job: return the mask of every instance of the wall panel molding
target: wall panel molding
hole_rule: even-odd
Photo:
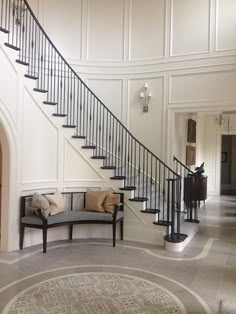
[[[174,1],[179,1],[177,0],[171,0],[170,6],[171,14],[170,38],[170,56],[181,56],[196,55],[200,54],[209,53],[211,44],[210,43],[210,33],[211,27],[210,27],[211,7],[211,0],[207,0],[208,4],[208,20],[207,31],[206,30],[201,32],[203,34],[207,32],[208,35],[207,46],[207,48],[193,51],[185,52],[179,52],[175,53],[174,50]],[[195,34],[191,34],[190,38],[194,38],[197,36],[195,36],[197,33],[198,35],[200,31],[199,28],[204,24],[202,23],[199,24],[199,18],[197,22],[198,26],[197,30],[195,30]],[[187,34],[183,34],[181,30],[181,39],[187,37]],[[186,20],[183,15],[179,15],[184,22],[185,19],[185,23],[186,25]],[[187,27],[186,27],[186,30],[191,29]],[[178,2],[178,5],[180,5],[180,2]],[[191,12],[188,12],[189,16]],[[193,31],[195,27],[192,27]],[[197,38],[195,42],[198,42]],[[190,46],[187,47],[190,48]],[[190,4],[189,7],[190,9]]]
[[[83,175],[88,175],[92,176],[91,180],[100,181],[106,181],[106,180],[102,173],[98,171],[95,166],[91,163],[89,158],[87,158],[79,152],[79,149],[74,145],[73,145],[71,141],[66,138],[63,139],[64,145],[64,149],[63,153],[64,159],[63,157],[64,162],[63,167],[63,181],[66,182],[76,181],[79,180],[80,174],[78,175],[78,179],[76,178],[71,178],[67,177],[67,169],[68,157],[69,150],[76,155],[76,158],[91,172]],[[81,179],[84,181],[88,181],[87,177],[86,179]]]
[[[128,95],[129,113],[128,111],[129,119],[129,123],[128,127],[132,134],[136,138],[148,148],[155,154],[160,157],[161,153],[162,144],[163,117],[163,112],[164,108],[163,104],[164,98],[164,76],[154,76],[156,77],[134,78],[128,80]],[[142,105],[139,98],[139,95],[145,82],[149,83],[149,88],[152,93],[152,97],[149,104],[149,113],[144,113],[142,109]],[[155,137],[152,135],[155,134]]]
[[[112,3],[122,2],[123,6],[122,11],[122,27],[121,34],[120,50],[121,55],[118,57],[114,57],[108,56],[104,58],[100,56],[95,57],[94,55],[91,56],[92,51],[99,51],[98,47],[101,47],[102,45],[101,41],[99,42],[98,34],[93,38],[92,30],[91,25],[93,19],[91,19],[91,3],[94,1],[97,5],[98,1],[94,0],[87,0],[87,47],[86,62],[97,62],[95,61],[103,62],[124,62],[125,50],[124,37],[125,39],[125,32],[124,28],[125,22],[125,0],[115,0],[117,1]],[[102,55],[104,55],[110,46],[114,48],[113,46],[115,43],[114,39],[117,39],[117,34],[110,34],[110,40],[108,40],[106,44],[107,46]],[[106,11],[106,9],[110,9],[108,7],[106,3],[102,10],[101,2],[100,0],[99,8],[96,12],[96,16],[100,12]],[[112,27],[108,27],[107,25],[102,28],[108,38],[108,32],[112,30]],[[112,19],[109,13],[100,21],[103,22],[107,19]],[[94,41],[98,40],[98,44],[91,48],[92,42],[96,42]],[[114,16],[113,17],[113,21],[111,21],[110,25],[114,26]],[[111,43],[111,39],[113,39],[113,44]],[[118,48],[114,49],[115,53]],[[106,37],[101,38],[104,40]],[[108,0],[102,0],[103,2]],[[92,37],[90,40],[90,35]],[[117,10],[116,14],[118,14]]]
[[[82,48],[83,44],[82,40],[83,36],[83,0],[70,0],[72,10],[68,11],[68,4],[63,0],[52,0],[48,1],[44,0],[39,6],[39,10],[43,16],[43,22],[44,28],[49,37],[58,49],[61,54],[67,59],[71,59],[79,61],[82,61]],[[51,15],[53,14],[54,18],[52,20]],[[63,24],[61,22],[63,14]]]
[[[170,85],[169,96],[169,104],[171,105],[181,103],[187,103],[192,104],[190,103],[219,102],[230,102],[236,100],[236,95],[234,90],[235,90],[233,83],[236,77],[236,69],[225,69],[221,71],[218,70],[214,71],[207,71],[201,72],[203,71],[188,73],[184,73],[175,75],[171,75],[169,79],[170,80],[169,87]],[[173,80],[179,78],[180,80],[186,77],[185,84],[190,84],[191,77],[196,80],[195,83],[199,84],[200,89],[198,93],[200,99],[186,99],[174,100],[173,97],[174,88],[173,84]],[[190,92],[191,88],[195,92],[197,85],[193,86],[184,86],[187,88],[184,90]],[[208,95],[205,93],[209,90],[212,94],[216,94],[216,98]],[[200,96],[200,91],[206,94],[206,99],[204,96]],[[233,97],[225,98],[226,94],[233,95]],[[203,79],[207,80],[207,85],[205,81],[205,87],[202,82]],[[226,82],[231,83],[231,90],[229,90],[230,86]],[[197,80],[201,75],[202,77],[201,81]],[[221,96],[220,92],[221,90],[225,94]],[[228,74],[228,77],[224,76]],[[181,91],[176,87],[178,90]]]
[[[98,97],[111,112],[121,121],[124,113],[124,105],[123,100],[124,98],[123,79],[122,79],[110,77],[103,78],[105,77],[90,77],[92,76],[88,77],[86,81],[88,86],[92,87],[92,89]],[[107,89],[109,89],[110,93],[107,93]],[[97,87],[96,85],[97,82]]]
[[[205,68],[224,67],[235,66],[236,62],[236,57],[233,52],[223,56],[219,53],[215,54],[214,57],[208,58],[205,56],[194,58],[189,57],[184,60],[181,57],[180,60],[176,59],[170,59],[151,63],[142,64],[138,63],[134,65],[127,64],[129,65],[116,66],[112,65],[108,67],[107,65],[82,65],[78,63],[72,63],[74,69],[80,77],[82,74],[89,75],[93,75],[99,77],[114,76],[135,75],[133,76],[142,75],[150,75],[153,73],[157,74],[171,71],[173,72],[185,70],[191,70]]]
[[[43,184],[47,185],[48,184],[55,184],[55,186],[58,182],[57,180],[49,179],[50,180],[44,179],[46,180],[29,180],[23,181],[20,183],[24,186],[25,185],[36,185],[41,184],[39,185]]]
[[[162,51],[161,51],[159,56],[154,56],[146,58],[144,57],[132,57],[132,37],[134,32],[132,32],[132,27],[133,23],[132,18],[132,11],[135,6],[135,5],[144,3],[142,2],[144,1],[130,0],[129,15],[129,44],[128,61],[132,62],[143,61],[148,61],[157,60],[162,58],[165,56],[166,36],[166,30],[167,10],[166,1],[162,0],[163,10],[162,14],[160,15],[163,15],[163,25],[162,40],[159,39],[161,38],[155,38],[155,35],[159,35],[155,32],[154,31],[153,36],[149,34],[154,26],[150,27],[149,27],[145,35],[144,37],[143,35],[139,33],[142,31],[142,27],[141,28],[137,37],[142,38],[143,43],[142,44],[139,48],[137,47],[133,49],[137,52],[141,49],[145,49],[146,51],[150,51],[151,49],[147,45],[147,39],[149,40],[151,39],[155,44],[158,40],[158,45],[162,45]],[[147,18],[146,22],[143,26],[147,26],[145,24],[148,24],[151,17],[150,16],[150,11],[148,15],[142,10],[142,19],[138,19],[139,23],[143,23],[142,22],[143,19]],[[150,0],[149,0],[145,2],[145,8],[142,9],[148,9],[148,3],[149,5]],[[153,2],[157,5],[161,0]],[[158,23],[160,19],[156,18],[154,20]],[[154,28],[159,29],[158,25],[157,24]],[[159,13],[159,10],[157,10],[156,13]]]
[[[223,14],[222,11],[223,8],[219,9],[220,3],[221,0],[215,0],[216,2],[216,14],[215,12],[216,19],[215,32],[216,36],[215,43],[215,50],[220,52],[221,51],[228,52],[226,51],[231,51],[235,53],[236,53],[236,37],[235,39],[236,27],[235,16],[236,2],[233,0],[224,0],[223,2],[226,9],[227,4],[231,3],[231,6],[234,4],[234,8],[230,7],[230,11],[224,12],[225,14],[224,24],[220,23],[220,14]],[[224,35],[220,37],[222,38],[227,38],[229,34],[232,36],[233,34],[233,38],[230,40],[234,39],[234,43],[224,43],[224,45],[228,45],[228,47],[224,47],[220,48],[220,39],[219,26],[224,27],[223,31]],[[227,25],[228,22],[228,27]]]

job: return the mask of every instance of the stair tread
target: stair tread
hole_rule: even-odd
[[[43,93],[47,93],[48,91],[43,89],[37,88],[33,88],[34,91]]]
[[[53,113],[52,115],[56,117],[65,117],[68,115],[66,114]]]
[[[27,78],[35,80],[39,79],[38,78],[38,77],[28,74],[23,75]]]
[[[144,202],[148,200],[148,198],[144,197],[136,197],[128,199],[131,201],[140,202]]]
[[[14,50],[19,51],[20,51],[20,48],[11,44],[7,43],[4,43],[5,46]]]
[[[172,223],[164,220],[158,220],[157,222],[153,222],[153,224],[158,225],[166,226],[170,226],[171,224]]]
[[[16,59],[16,61],[17,63],[25,66],[29,66],[29,63],[21,60],[20,59]]]
[[[109,178],[112,180],[122,180],[126,179],[126,176],[114,176]]]
[[[78,126],[74,125],[61,125],[65,128],[76,128]]]
[[[156,214],[160,212],[160,210],[158,209],[152,209],[146,208],[145,210],[141,210],[142,213],[151,214]]]
[[[101,169],[106,170],[115,170],[116,168],[116,166],[104,166],[102,167],[101,168]]]
[[[10,31],[2,27],[0,27],[0,31],[6,34],[10,33],[8,32]]]
[[[85,145],[81,147],[84,149],[96,149],[96,146],[92,145]]]
[[[47,101],[43,101],[43,104],[50,105],[57,105],[57,102]]]
[[[104,156],[93,156],[90,158],[95,159],[106,159],[108,157]]]
[[[125,191],[131,191],[136,190],[136,187],[134,186],[126,186],[122,188],[120,188],[120,190]]]
[[[33,88],[34,91],[43,93],[47,93],[49,91],[45,90],[38,88]]]
[[[87,138],[86,137],[81,135],[73,135],[72,138],[83,139]]]

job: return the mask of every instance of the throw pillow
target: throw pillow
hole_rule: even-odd
[[[110,213],[112,213],[113,215],[114,211],[115,205],[119,203],[120,201],[120,196],[119,194],[115,194],[111,192],[109,192],[106,197],[104,204],[104,208],[105,212]]]
[[[46,218],[48,217],[49,213],[49,208],[50,206],[48,200],[42,195],[36,192],[37,193],[34,193],[32,200],[32,204],[30,205],[34,208],[37,208],[41,210],[42,215]],[[34,212],[37,214],[37,211]]]
[[[49,195],[45,195],[45,196],[48,201],[50,206],[49,211],[50,215],[54,215],[60,213],[64,211],[64,199],[62,195],[58,190],[55,194]]]
[[[90,211],[102,212],[105,213],[103,205],[105,199],[108,192],[109,191],[96,191],[88,190],[86,194],[85,206],[85,210]]]

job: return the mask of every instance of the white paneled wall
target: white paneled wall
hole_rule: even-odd
[[[176,113],[195,113],[198,120],[200,111],[215,112],[236,111],[236,0],[230,0],[51,0],[29,0],[30,4],[48,34],[63,55],[105,104],[134,134],[145,145],[159,156],[171,161],[175,152],[185,152],[184,133],[175,129],[184,127],[180,123],[174,124]],[[24,90],[23,75],[18,75],[6,52],[2,40],[0,48],[0,65],[1,73],[8,72],[7,76],[0,75],[0,121],[8,120],[10,138],[16,145],[17,154],[13,155],[16,169],[10,191],[11,195],[20,195],[20,193],[48,187],[52,189],[84,189],[89,186],[102,187],[105,181],[90,166],[86,167],[84,162],[76,152],[60,135],[60,128],[53,125],[43,110],[39,108],[29,94]],[[208,135],[198,134],[197,156],[205,162],[209,181],[209,189],[213,194],[218,192],[219,176],[215,168],[219,166],[219,135],[213,117],[206,120],[200,129]],[[139,95],[144,84],[148,82],[152,95],[148,113],[143,113]],[[15,247],[16,239],[8,246]]]
[[[181,112],[188,113],[232,111],[236,110],[236,24],[235,20],[236,12],[236,2],[232,0],[80,0],[73,0],[69,2],[65,0],[49,0],[45,1],[31,0],[30,2],[49,36],[78,73],[101,100],[133,133],[145,145],[160,157],[165,157],[167,162],[172,160],[172,154],[177,151],[185,152],[185,141],[174,143],[174,133],[184,138],[185,128],[181,124],[173,125],[174,115]],[[144,113],[139,98],[139,94],[145,82],[149,84],[152,95],[148,113]],[[77,176],[85,177],[77,167],[74,173],[68,168],[64,168],[66,178],[75,180]],[[202,158],[201,148],[197,149],[197,157]],[[64,157],[73,159],[74,153]],[[184,129],[180,132],[176,127]],[[199,123],[203,129],[204,125]]]
[[[149,88],[152,92],[152,97],[149,104],[149,112],[145,114],[143,112],[143,106],[139,99],[139,95],[146,81],[142,79],[134,79],[129,81],[129,101],[130,105],[129,112],[130,130],[141,142],[146,144],[148,148],[152,150],[156,154],[160,156],[161,152],[159,147],[162,147],[162,131],[164,122],[163,117],[164,112],[163,103],[163,77],[157,77],[146,80],[149,82]]]
[[[124,58],[124,8],[125,0],[88,0],[87,31],[87,60],[96,61],[122,61]]]
[[[171,78],[170,103],[174,103],[178,102],[182,103],[187,102],[191,103],[192,102],[217,101],[222,100],[236,100],[236,91],[235,87],[236,79],[236,71],[224,71],[220,72],[216,72],[200,73],[196,73],[180,75],[172,76]]]
[[[143,60],[155,59],[156,58],[163,57],[165,52],[165,19],[166,15],[165,6],[165,0],[146,0],[145,3],[141,0],[130,0],[130,28],[129,59],[130,61]]]
[[[8,57],[4,51],[0,48],[0,68],[1,73],[8,73],[8,75],[6,76],[0,75],[0,79],[1,93],[1,101],[5,104],[7,105],[8,110],[11,117],[14,121],[16,124],[17,118],[17,104],[18,100],[17,97],[17,93],[13,93],[12,90],[13,90],[17,91],[18,79],[18,75],[15,70],[11,63],[9,61]],[[3,88],[3,86],[12,86],[12,89],[7,88]]]
[[[70,0],[70,5],[64,0],[52,0],[48,1],[43,1],[44,5],[43,10],[44,26],[46,30],[49,35],[53,34],[53,41],[60,51],[64,57],[72,59],[79,60],[82,58],[82,0]]]
[[[217,34],[217,42],[216,40],[217,45],[217,47],[216,45],[217,50],[227,50],[236,49],[236,21],[235,17],[236,7],[236,1],[232,0],[217,0],[217,16],[216,14],[217,22],[216,26]]]
[[[169,145],[173,153],[172,137],[173,131],[168,132],[169,127],[166,117],[171,114],[167,110],[190,112],[224,110],[233,110],[236,102],[236,94],[235,90],[236,78],[236,23],[234,17],[236,13],[236,5],[234,0],[151,0],[144,1],[138,0],[86,0],[67,2],[63,0],[58,1],[49,0],[40,3],[41,20],[49,34],[77,71],[111,111],[127,125],[144,144],[160,156],[165,156],[168,150],[165,140],[169,133]],[[138,96],[144,82],[149,83],[153,96],[150,105],[150,113],[143,113]],[[63,23],[60,22],[63,14]]]
[[[23,144],[22,155],[22,184],[40,182],[53,182],[57,183],[58,177],[58,132],[54,125],[51,124],[47,116],[39,108],[37,104],[29,93],[25,89],[23,108],[23,129],[22,140]]]
[[[111,79],[105,79],[99,78],[101,79],[88,79],[87,83],[100,100],[115,114],[118,119],[121,119],[122,115],[122,105],[123,101],[122,97],[123,93],[123,80],[119,79],[109,78]]]
[[[171,55],[181,55],[194,54],[201,53],[209,51],[209,39],[210,33],[209,34],[210,25],[210,0],[171,0]]]
[[[65,147],[64,152],[65,156],[64,165],[64,180],[68,182],[74,182],[103,181],[102,179],[96,171],[88,165],[88,163],[79,155],[77,150],[67,141],[65,141]]]

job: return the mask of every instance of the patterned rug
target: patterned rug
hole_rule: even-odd
[[[180,300],[171,293],[162,287],[149,281],[136,277],[127,275],[110,273],[96,272],[92,273],[80,273],[72,274],[55,278],[41,282],[24,290],[15,296],[8,304],[2,314],[20,314],[24,313],[51,314],[73,314],[77,313],[86,314],[108,314],[112,313],[129,314],[133,313],[138,314],[153,314],[161,313],[186,314],[184,307]]]

